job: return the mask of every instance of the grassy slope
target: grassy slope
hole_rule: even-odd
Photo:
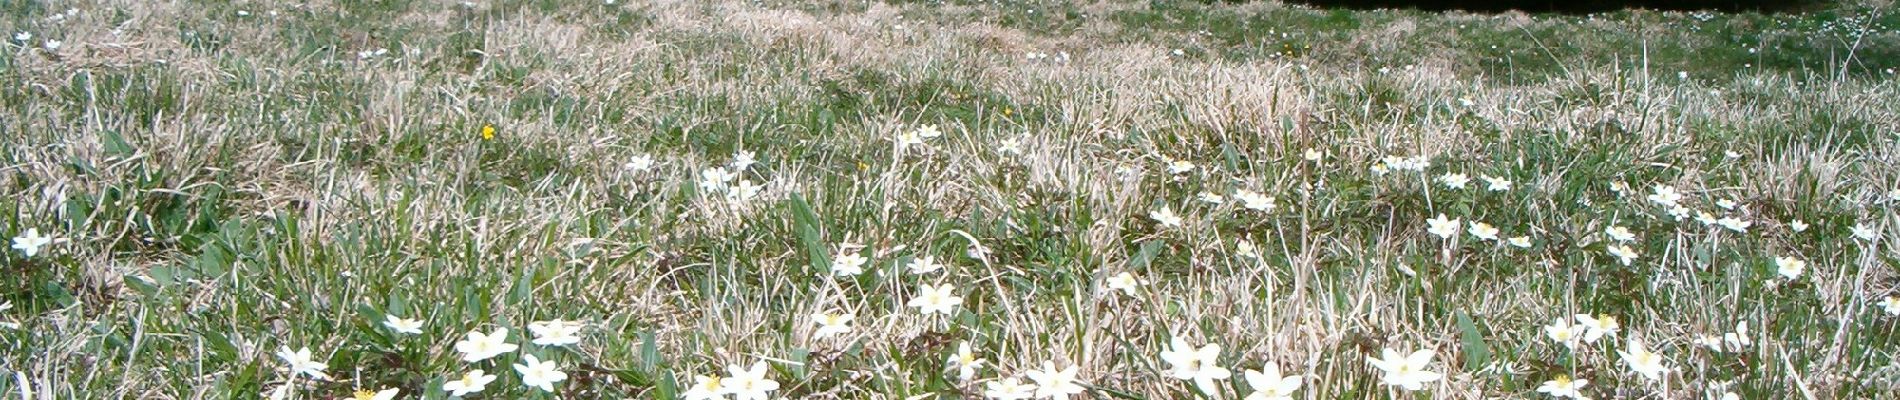
[[[1805,15],[1626,12],[1587,16],[1472,15],[1168,2],[672,2],[616,4],[558,1],[390,1],[313,2],[303,6],[211,1],[0,4],[0,28],[64,41],[56,53],[8,43],[0,70],[0,233],[36,228],[70,238],[39,259],[6,253],[5,320],[3,363],[52,398],[246,398],[282,384],[278,346],[312,347],[340,379],[306,389],[316,399],[383,385],[439,395],[440,380],[467,369],[451,348],[464,332],[555,318],[588,320],[587,340],[572,350],[527,347],[568,367],[567,398],[659,397],[726,366],[770,358],[786,397],[888,398],[981,391],[942,373],[946,354],[967,339],[993,364],[978,377],[1014,376],[1047,360],[1077,365],[1099,396],[1182,397],[1193,389],[1163,376],[1158,353],[1176,334],[1225,346],[1222,362],[1237,371],[1271,363],[1309,376],[1301,396],[1371,399],[1387,395],[1363,357],[1384,348],[1434,348],[1447,379],[1426,393],[1441,398],[1524,396],[1557,373],[1592,379],[1591,396],[1702,396],[1718,381],[1747,398],[1888,396],[1895,379],[1895,321],[1871,304],[1900,290],[1889,242],[1854,242],[1849,225],[1892,227],[1900,16],[1886,6],[1856,5]],[[1685,189],[1692,208],[1720,214],[1714,201],[1733,198],[1753,225],[1745,235],[1668,219],[1641,198],[1657,182]],[[744,177],[768,185],[759,198],[738,204],[701,193],[694,179],[743,148],[761,159]],[[1539,326],[1574,312],[1618,315],[1625,332],[1575,353],[1545,339]],[[1437,213],[1490,223],[1536,243],[1526,251],[1464,239],[1454,252],[1424,229]],[[1615,356],[1626,336],[1642,336],[1680,368],[1665,387],[1633,376]],[[965,300],[955,317],[925,316],[904,305],[923,283],[954,283]],[[1272,214],[1196,201],[1197,193],[1256,189],[1280,199]],[[1518,187],[1508,192],[1448,189],[1426,181],[1446,172],[1510,177]],[[1748,351],[1717,355],[1690,342],[1746,322],[1757,335]],[[1644,258],[1625,268],[1603,251],[1609,225],[1632,227]],[[875,273],[843,279],[825,273],[843,243],[863,245]],[[855,312],[855,334],[814,341],[809,313]],[[890,137],[929,123],[947,132],[919,153],[895,155]],[[1430,173],[1371,174],[1367,168],[1389,154],[1431,156]],[[513,354],[479,366],[502,375],[488,397],[527,395],[508,366]],[[426,319],[425,335],[395,335],[378,324],[386,313]],[[1808,259],[1805,278],[1775,284],[1773,256]],[[1105,279],[1127,271],[1153,282],[1131,297],[1104,288]],[[901,266],[926,253],[950,264],[946,273],[907,275]],[[1186,216],[1184,227],[1161,229],[1147,215],[1164,205]],[[658,158],[656,170],[634,173],[620,166],[637,153]],[[1199,168],[1177,177],[1165,173],[1167,159],[1190,160]],[[1237,253],[1240,239],[1259,245],[1260,258]],[[1020,140],[1023,155],[998,151],[1005,139]],[[1785,226],[1795,218],[1814,224],[1801,234]],[[1323,162],[1302,161],[1305,149],[1323,150]],[[78,18],[48,19],[71,6]]]

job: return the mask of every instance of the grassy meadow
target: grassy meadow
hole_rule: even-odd
[[[0,0],[0,241],[0,398],[45,399],[1191,399],[1900,399],[1900,64],[1900,8],[1885,0],[1849,0],[1792,13],[1629,11],[1573,15],[1329,9],[1267,1],[901,0],[323,0],[301,1]]]

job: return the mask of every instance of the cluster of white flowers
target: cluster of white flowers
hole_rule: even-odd
[[[701,170],[698,185],[704,195],[720,195],[732,205],[745,205],[759,197],[765,186],[754,182],[744,176],[751,166],[757,163],[753,151],[739,150],[734,153],[731,161],[725,165],[710,167]],[[651,159],[636,158],[628,163],[627,169],[637,171],[644,171],[652,166]]]
[[[1371,167],[1371,171],[1377,175],[1383,175],[1390,172],[1413,172],[1422,173],[1430,168],[1431,162],[1429,158],[1421,155],[1421,156],[1406,157],[1398,156],[1387,156],[1382,159]]]
[[[333,380],[326,372],[328,365],[315,357],[309,348],[292,349],[286,345],[277,352],[289,380],[263,396],[274,400],[288,398],[298,390],[297,379]],[[474,365],[520,350],[521,346],[509,341],[510,328],[499,327],[490,332],[472,331],[465,333],[463,338],[452,345],[461,361]],[[558,386],[569,378],[557,361],[545,360],[535,353],[525,352],[518,357],[520,362],[512,365],[524,387],[551,393],[558,392]],[[577,345],[583,340],[579,335],[585,325],[579,322],[556,319],[531,322],[527,328],[533,336],[529,343],[548,348]],[[482,392],[498,377],[480,368],[471,368],[459,375],[447,377],[440,389],[454,396],[466,396]],[[381,324],[392,332],[403,335],[425,335],[423,321],[389,314]],[[400,390],[394,387],[377,390],[357,390],[352,398],[387,400],[400,396]]]

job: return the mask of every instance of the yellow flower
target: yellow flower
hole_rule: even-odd
[[[496,129],[490,124],[485,124],[482,128],[481,132],[481,136],[483,140],[493,140],[495,136]]]

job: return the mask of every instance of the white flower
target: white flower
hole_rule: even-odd
[[[545,392],[555,392],[554,384],[566,380],[567,375],[558,369],[558,363],[551,361],[543,362],[532,354],[522,354],[523,363],[512,366],[520,375],[521,382],[525,386],[538,388]]]
[[[923,125],[914,130],[906,131],[900,131],[894,141],[899,150],[907,149],[911,147],[924,145],[926,139],[933,138],[941,135],[941,133],[935,125]]]
[[[1717,220],[1717,224],[1722,227],[1729,230],[1740,233],[1745,233],[1752,224],[1751,222],[1732,217],[1725,217]]]
[[[1863,223],[1858,223],[1849,229],[1853,236],[1859,239],[1867,241],[1876,241],[1879,237],[1879,232]]]
[[[359,390],[353,393],[351,400],[394,400],[400,393],[400,389],[396,388],[390,388],[379,391]]]
[[[927,315],[937,313],[950,314],[964,299],[954,294],[955,285],[945,284],[934,287],[926,284],[920,286],[919,294],[908,302],[907,306],[920,308],[922,313]]]
[[[726,193],[728,201],[739,202],[744,202],[749,201],[756,197],[764,187],[762,185],[754,184],[751,180],[741,179]]]
[[[1260,370],[1244,370],[1245,379],[1254,391],[1243,400],[1292,400],[1292,393],[1303,386],[1303,377],[1299,375],[1283,376],[1277,364],[1269,362]]]
[[[994,399],[1003,400],[1012,400],[1027,399],[1036,396],[1037,389],[1036,385],[1022,383],[1018,378],[1010,377],[988,382],[985,387],[984,396]]]
[[[1679,222],[1689,217],[1689,215],[1694,211],[1686,207],[1676,206],[1668,209],[1668,213],[1675,221]]]
[[[736,179],[737,174],[722,167],[713,167],[702,170],[699,185],[702,189],[711,192],[717,192],[723,190],[728,183]]]
[[[853,329],[850,325],[855,315],[847,313],[839,314],[834,314],[827,312],[823,312],[811,315],[812,322],[820,327],[813,334],[813,338],[823,338],[831,335],[848,333]]]
[[[413,319],[407,319],[392,314],[386,315],[386,319],[382,324],[399,333],[410,334],[420,334],[423,323],[421,320]]]
[[[1303,151],[1303,159],[1310,162],[1319,162],[1324,158],[1325,154],[1317,149],[1310,148]]]
[[[1107,279],[1107,287],[1112,290],[1118,290],[1129,296],[1135,296],[1140,286],[1146,284],[1146,282],[1137,278],[1128,272],[1123,272]]]
[[[329,376],[324,372],[327,367],[325,363],[313,359],[311,351],[306,347],[294,351],[286,346],[282,346],[276,355],[287,364],[287,369],[291,375],[304,375],[321,380],[328,380]]]
[[[1900,316],[1900,297],[1888,296],[1883,299],[1878,305],[1890,316]]]
[[[1513,187],[1513,182],[1506,178],[1487,176],[1489,175],[1481,177],[1487,184],[1487,190],[1495,192],[1508,191]]]
[[[1171,228],[1178,227],[1182,225],[1183,220],[1169,208],[1165,206],[1150,212],[1149,217],[1164,227]]]
[[[31,40],[33,36],[30,32],[22,31],[18,31],[13,37],[14,40],[23,43],[27,42]]]
[[[1550,339],[1559,343],[1567,348],[1574,349],[1579,342],[1584,336],[1589,328],[1583,325],[1575,325],[1569,324],[1567,320],[1563,318],[1559,318],[1554,320],[1552,324],[1543,327],[1546,336]]]
[[[30,228],[25,234],[13,238],[11,248],[21,251],[25,257],[30,258],[34,257],[41,251],[43,247],[53,242],[54,238],[51,236],[41,236],[40,232],[35,228]]]
[[[758,361],[748,369],[742,369],[736,365],[731,365],[727,367],[729,375],[723,379],[722,385],[725,394],[733,394],[737,400],[764,400],[769,398],[769,392],[777,389],[781,386],[777,381],[767,378],[767,364],[763,361]]]
[[[1794,220],[1789,222],[1788,227],[1794,232],[1798,233],[1803,232],[1809,228],[1809,224],[1801,220]]]
[[[1469,226],[1467,232],[1478,239],[1486,241],[1494,241],[1498,239],[1499,230],[1491,225],[1486,223],[1473,221]]]
[[[1747,321],[1739,322],[1734,332],[1726,333],[1722,336],[1722,343],[1731,351],[1740,351],[1752,345],[1752,340],[1749,336]]]
[[[973,378],[977,369],[984,363],[984,360],[977,357],[973,351],[968,341],[961,341],[958,346],[957,351],[947,362],[952,366],[958,370],[958,379],[962,382],[966,382]]]
[[[943,134],[942,133],[938,126],[933,124],[923,125],[919,127],[913,132],[919,137],[925,139],[931,139],[939,137]]]
[[[1235,196],[1242,204],[1246,208],[1257,211],[1266,212],[1272,211],[1277,207],[1274,197],[1266,196],[1260,193],[1247,190],[1238,190]]]
[[[1470,179],[1466,174],[1460,173],[1446,173],[1438,178],[1438,181],[1443,185],[1452,189],[1464,189],[1470,180]]]
[[[1367,357],[1370,364],[1383,373],[1381,380],[1384,385],[1397,386],[1405,390],[1415,391],[1423,389],[1425,383],[1436,381],[1442,378],[1442,374],[1426,370],[1435,354],[1430,350],[1417,350],[1406,355],[1389,348],[1382,350],[1382,358]]]
[[[1255,244],[1246,239],[1241,239],[1236,241],[1235,248],[1237,255],[1244,258],[1253,259],[1259,258],[1258,250]]]
[[[1202,392],[1212,394],[1218,391],[1215,381],[1228,379],[1232,372],[1216,364],[1221,351],[1221,345],[1210,343],[1198,349],[1189,344],[1181,336],[1175,336],[1171,341],[1170,348],[1160,353],[1160,358],[1171,365],[1168,376],[1174,378],[1193,382]]]
[[[527,327],[535,338],[530,342],[542,346],[561,346],[579,343],[582,339],[577,335],[583,326],[576,322],[556,319],[551,321],[531,322]]]
[[[1729,199],[1721,199],[1717,200],[1715,204],[1721,209],[1733,211],[1738,204],[1735,200]]]
[[[1547,394],[1555,398],[1570,398],[1582,400],[1588,400],[1588,398],[1581,393],[1580,389],[1584,387],[1588,384],[1589,380],[1585,379],[1572,380],[1568,375],[1559,375],[1552,380],[1544,382],[1536,391]]]
[[[1606,229],[1606,234],[1611,240],[1619,242],[1630,242],[1635,240],[1636,236],[1626,228],[1621,226],[1612,226]]]
[[[1667,368],[1664,364],[1664,358],[1658,354],[1648,351],[1640,339],[1631,338],[1626,346],[1626,350],[1618,351],[1626,365],[1634,372],[1650,380],[1659,380]]]
[[[1198,199],[1204,202],[1217,205],[1223,203],[1225,200],[1223,196],[1210,192],[1205,192],[1205,191],[1198,194]]]
[[[58,40],[48,40],[43,43],[42,48],[48,52],[57,52],[63,43]]]
[[[743,172],[752,165],[756,164],[755,155],[753,152],[741,149],[736,151],[730,164],[732,170],[736,172]]]
[[[917,135],[916,131],[900,131],[893,140],[895,146],[898,151],[904,151],[914,146],[920,146],[924,144],[924,139]]]
[[[1582,339],[1584,343],[1594,343],[1601,338],[1607,336],[1614,336],[1620,329],[1620,324],[1616,318],[1607,314],[1600,315],[1594,317],[1588,314],[1577,314],[1573,315],[1586,330]]]
[[[923,256],[915,257],[907,266],[908,271],[913,274],[926,274],[943,269],[944,267],[941,263],[937,263],[931,256],[925,255]]]
[[[650,155],[640,154],[632,157],[622,166],[627,170],[633,172],[645,172],[651,169],[655,163],[654,159]]]
[[[1792,280],[1799,278],[1806,268],[1806,262],[1796,257],[1779,256],[1774,259],[1777,274],[1787,279]]]
[[[1714,215],[1707,212],[1701,211],[1696,211],[1696,220],[1706,225],[1714,225],[1718,223],[1718,219]]]
[[[1073,365],[1065,369],[1057,370],[1053,362],[1044,361],[1042,370],[1032,370],[1025,373],[1036,384],[1035,397],[1040,398],[1046,397],[1058,400],[1066,400],[1072,395],[1076,395],[1085,392],[1084,388],[1078,385],[1076,381],[1077,367]]]
[[[694,385],[681,395],[686,400],[702,400],[721,399],[725,395],[726,391],[722,384],[723,378],[716,374],[712,375],[698,375],[694,377],[695,381]]]
[[[1461,221],[1458,219],[1448,219],[1445,214],[1441,213],[1434,218],[1427,220],[1428,226],[1428,233],[1438,236],[1444,239],[1452,239],[1460,233]]]
[[[1691,340],[1696,345],[1706,347],[1716,352],[1724,352],[1724,347],[1721,338],[1713,335],[1702,335]]]
[[[838,254],[834,255],[831,265],[832,272],[838,276],[847,277],[859,275],[863,272],[863,266],[869,261],[865,257],[854,251],[847,251],[841,250]]]
[[[1021,155],[1023,151],[1019,140],[1015,138],[1001,140],[998,148],[998,152],[1007,155]]]
[[[1532,242],[1529,236],[1516,236],[1518,237],[1513,237],[1508,240],[1509,245],[1520,248],[1528,248],[1532,246]]]
[[[1408,158],[1403,161],[1403,167],[1398,169],[1422,172],[1430,167],[1431,163],[1427,157],[1421,155]]]
[[[472,331],[466,334],[466,338],[455,343],[455,349],[462,354],[462,359],[467,362],[477,362],[517,350],[519,345],[507,343],[508,328],[497,328],[494,332],[486,334],[478,331]]]
[[[1667,185],[1657,184],[1652,187],[1652,194],[1648,195],[1647,199],[1652,202],[1667,208],[1677,208],[1679,202],[1683,196],[1672,187]]]
[[[497,379],[497,375],[488,375],[483,370],[476,369],[466,373],[459,379],[446,382],[442,385],[442,389],[453,396],[461,396],[465,397],[469,394],[477,393],[485,390],[487,385]]]
[[[1167,171],[1172,175],[1181,175],[1192,171],[1195,169],[1195,165],[1191,161],[1183,160],[1171,160],[1168,164]]]
[[[1622,265],[1629,266],[1640,256],[1634,249],[1624,245],[1616,244],[1610,244],[1606,249],[1611,255],[1617,258]]]

